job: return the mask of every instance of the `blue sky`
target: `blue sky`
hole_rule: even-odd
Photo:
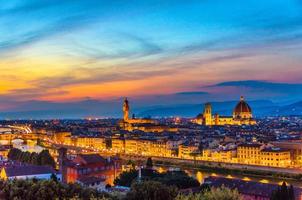
[[[154,99],[159,96],[169,96],[181,93],[199,94],[192,100],[191,96],[187,98],[179,98],[179,103],[215,100],[227,100],[234,99],[243,94],[251,99],[268,99],[281,102],[302,100],[302,92],[293,92],[302,82],[302,4],[302,0],[228,1],[224,0],[168,1],[137,1],[119,0],[113,1],[91,0],[8,0],[0,0],[0,68],[2,75],[0,90],[0,109],[13,109],[17,103],[29,101],[76,101],[85,99],[114,100],[127,96],[137,99],[142,99],[149,104],[159,104]],[[246,85],[246,80],[259,81],[252,84]],[[233,84],[235,80],[236,84],[231,86],[222,83]],[[260,80],[266,84],[259,84]]]

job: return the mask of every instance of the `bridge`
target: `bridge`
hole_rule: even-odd
[[[0,133],[0,140],[6,140],[10,143],[12,140],[16,139],[31,140],[35,140],[39,138],[39,136],[38,134],[34,134],[30,128],[31,127],[25,126],[10,125],[6,125],[4,126],[0,126],[0,130],[1,129],[5,130],[3,131]],[[8,129],[6,130],[4,129]]]

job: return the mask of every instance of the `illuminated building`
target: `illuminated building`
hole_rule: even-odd
[[[221,162],[236,163],[238,162],[237,158],[236,149],[230,149],[222,150],[216,149],[203,149],[201,160],[210,161]]]
[[[99,150],[104,150],[106,147],[105,138],[98,137],[94,137],[76,136],[71,136],[71,134],[67,132],[63,133],[55,134],[54,141],[56,143],[58,143],[70,146],[75,146],[87,148],[93,148]]]
[[[264,147],[260,144],[256,144],[252,143],[253,144],[242,144],[237,147],[237,154],[238,162],[244,164],[261,165],[260,152],[263,148]]]
[[[60,181],[61,179],[61,174],[58,174],[55,170],[48,166],[27,165],[14,164],[9,166],[5,166],[1,169],[0,176],[1,179],[5,180],[10,179],[8,180],[19,179],[30,179],[34,178],[39,179],[43,179],[50,180],[53,173],[57,176]]]
[[[128,131],[139,130],[146,132],[161,132],[166,131],[175,132],[179,129],[175,128],[170,128],[170,127],[159,124],[158,121],[151,119],[139,118],[135,118],[133,114],[133,116],[130,120],[129,116],[130,112],[130,107],[129,102],[127,98],[124,99],[123,108],[123,121],[122,119],[119,123],[119,126],[123,129]]]
[[[125,154],[139,154],[139,149],[140,149],[139,145],[140,141],[138,140],[132,139],[129,139],[125,140]]]
[[[85,177],[94,177],[106,179],[105,180],[106,183],[113,184],[113,181],[116,177],[118,172],[121,170],[119,161],[110,158],[106,159],[101,156],[97,154],[93,154],[85,155],[79,154],[75,159],[71,160],[66,163],[66,171],[65,169],[66,174],[63,175],[67,183],[73,183],[84,178]]]
[[[273,146],[283,148],[290,150],[291,154],[291,159],[293,163],[292,164],[298,167],[301,167],[302,165],[302,141],[300,140],[292,140],[288,141],[281,141],[271,142]]]
[[[112,151],[132,155],[152,156],[167,157],[171,157],[174,150],[175,150],[173,145],[170,140],[163,139],[159,139],[153,138],[155,139],[148,138],[150,139],[144,139],[132,138],[122,139],[112,138]]]
[[[169,157],[171,157],[172,151],[173,150],[169,148],[168,141],[163,139],[164,140],[152,139],[145,139],[141,140],[140,138],[139,143],[139,148],[138,150],[141,155],[150,156]]]
[[[10,145],[1,145],[0,148],[0,160],[7,159],[8,154],[10,149],[11,149],[12,146]]]
[[[192,159],[193,157],[192,153],[193,154],[198,152],[198,146],[189,144],[181,144],[180,146],[179,144],[178,154],[179,158],[188,159]]]
[[[92,147],[99,150],[103,150],[107,148],[106,145],[106,143],[105,138],[101,138],[99,137],[97,138],[93,138],[93,142]]]
[[[287,167],[291,166],[291,154],[290,150],[274,147],[265,147],[264,145],[258,144],[242,144],[238,146],[237,151],[238,163],[245,164],[258,165],[274,167]]]
[[[111,141],[111,149],[113,152],[120,153],[124,153],[125,149],[125,140],[121,138],[112,138]]]
[[[212,107],[210,103],[206,103],[205,106],[203,114],[199,114],[196,118],[195,121],[196,123],[208,126],[217,125],[254,125],[257,123],[256,122],[253,118],[252,114],[252,110],[250,106],[245,102],[243,97],[241,97],[239,102],[235,107],[233,111],[233,115],[231,116],[220,116],[217,114],[213,115],[212,112]]]
[[[60,143],[64,143],[66,138],[69,137],[71,137],[71,132],[58,132],[54,133],[52,137],[54,141]]]
[[[275,147],[270,147],[272,148],[266,148],[261,151],[261,156],[260,154],[261,160],[261,165],[273,167],[289,167],[291,164],[291,158],[290,151],[286,149],[283,149]]]
[[[229,150],[225,150],[215,151],[211,153],[211,161],[221,162],[225,162],[234,163],[237,161],[236,156],[236,150],[231,149]]]

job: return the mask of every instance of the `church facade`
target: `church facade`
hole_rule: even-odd
[[[203,125],[209,126],[218,125],[216,126],[222,125],[220,126],[227,125],[255,125],[257,120],[253,119],[252,110],[250,106],[247,103],[242,96],[241,96],[240,100],[233,110],[233,115],[231,116],[219,116],[219,114],[212,114],[212,107],[210,103],[206,103],[204,109],[203,113],[198,115],[195,120],[196,123]]]

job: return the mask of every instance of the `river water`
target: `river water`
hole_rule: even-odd
[[[284,181],[288,184],[292,184],[293,186],[302,188],[302,183],[296,180],[277,178],[268,178],[266,177],[264,178],[260,176],[251,176],[253,175],[246,176],[242,176],[239,174],[234,175],[232,174],[221,174],[213,172],[204,171],[200,170],[195,170],[182,168],[178,168],[179,170],[183,170],[190,176],[195,178],[202,184],[207,177],[211,176],[222,177],[232,179],[240,179],[244,181],[252,181],[262,183],[278,184],[281,185]],[[156,170],[161,173],[171,169],[171,168],[167,167],[155,167]],[[176,169],[172,168],[172,171]]]

